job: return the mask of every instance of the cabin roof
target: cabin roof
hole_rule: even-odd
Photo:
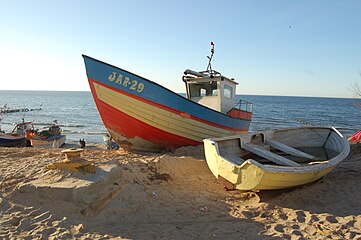
[[[188,83],[195,83],[199,82],[199,83],[203,82],[218,81],[223,81],[225,80],[237,85],[238,84],[232,77],[231,79],[227,77],[220,74],[219,72],[215,71],[211,72],[211,73],[208,71],[198,72],[190,70],[187,69],[184,73],[183,78],[183,80],[187,82]]]

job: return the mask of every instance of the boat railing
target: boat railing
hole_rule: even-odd
[[[246,101],[241,99],[235,106],[235,108],[236,108],[242,111],[249,112],[251,113],[252,111],[253,103]]]
[[[236,103],[235,107],[230,110],[227,114],[228,115],[235,118],[251,120],[252,116],[252,109],[253,105],[252,103],[241,99],[238,103]]]

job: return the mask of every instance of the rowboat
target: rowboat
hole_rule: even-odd
[[[210,63],[206,71],[200,72],[186,70],[182,79],[186,86],[187,92],[186,98],[154,82],[132,73],[90,57],[83,54],[86,69],[86,73],[94,100],[103,122],[111,136],[119,146],[128,150],[143,151],[160,151],[165,149],[172,150],[182,146],[193,146],[202,144],[203,138],[219,137],[243,133],[247,134],[252,116],[251,103],[241,100],[236,103],[236,82],[211,69]]]
[[[350,147],[346,139],[333,127],[326,127],[306,126],[302,127],[274,130],[225,137],[209,139],[204,139],[204,148],[207,164],[213,175],[224,183],[225,187],[229,189],[252,190],[257,190],[280,189],[293,187],[313,182],[321,178],[335,168],[337,164],[346,158],[350,151]]]

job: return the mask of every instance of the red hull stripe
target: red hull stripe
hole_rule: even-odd
[[[127,96],[138,100],[154,106],[165,110],[179,115],[183,116],[187,115],[190,118],[197,121],[219,128],[227,130],[236,131],[242,133],[248,132],[247,131],[247,129],[243,129],[233,128],[228,127],[213,123],[200,118],[195,117],[186,113],[168,107],[148,100],[128,93],[119,89],[110,86],[98,81],[96,81],[90,78],[88,78],[89,82],[91,86],[94,99],[97,97],[94,93],[92,81],[96,83],[112,90],[120,93]]]
[[[169,133],[154,127],[128,115],[99,100],[96,95],[92,84],[90,84],[92,91],[93,97],[99,110],[101,117],[106,128],[110,129],[118,133],[122,133],[122,135],[128,138],[135,138],[137,137],[159,145],[164,147],[173,148],[182,147],[180,146],[198,145],[202,142],[195,141],[182,137]]]

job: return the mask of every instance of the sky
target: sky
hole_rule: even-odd
[[[0,90],[48,90],[89,91],[82,54],[84,54],[127,70],[158,83],[173,91],[180,93],[186,92],[181,78],[185,69],[201,71],[207,68],[211,40],[215,43],[215,54],[212,63],[213,68],[229,78],[235,78],[238,83],[237,94],[248,95],[314,96],[325,97],[355,97],[351,88],[352,83],[361,83],[361,0],[314,0],[292,1],[285,0],[255,1],[232,0],[224,1],[206,0],[184,0],[180,1],[154,0],[134,0],[130,1],[116,0],[67,0],[57,1],[53,0],[11,1],[0,0]]]

